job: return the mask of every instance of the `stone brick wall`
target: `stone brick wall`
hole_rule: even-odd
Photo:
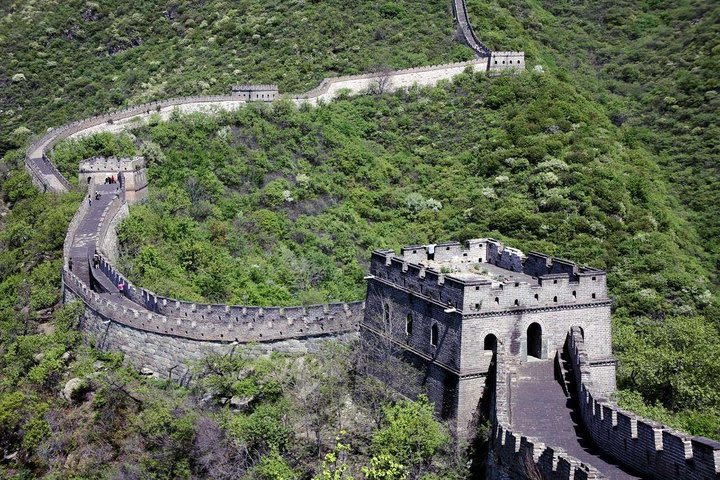
[[[325,78],[319,86],[303,94],[288,96],[297,103],[308,103],[314,105],[322,101],[327,102],[334,98],[342,91],[347,91],[352,94],[365,92],[376,87],[380,78],[386,85],[386,91],[392,91],[408,88],[415,85],[422,86],[431,86],[442,80],[448,80],[461,73],[467,68],[473,71],[487,71],[487,59],[478,59],[465,62],[419,67],[388,72]]]
[[[532,252],[527,259],[519,250],[504,246],[498,242],[490,239],[473,240],[464,249],[457,241],[434,245],[434,260],[439,261],[451,261],[461,263],[481,261],[501,268],[537,277],[537,284],[524,281],[493,282],[483,279],[461,281],[452,277],[452,273],[445,274],[419,263],[428,260],[427,246],[412,246],[403,248],[398,258],[393,251],[377,250],[371,254],[370,273],[376,277],[401,286],[441,304],[453,306],[465,314],[495,312],[510,310],[523,311],[528,309],[553,308],[564,305],[579,306],[599,304],[609,305],[605,272]]]
[[[653,478],[672,478],[694,480],[710,480],[720,478],[720,443],[703,437],[693,437],[674,430],[666,426],[623,410],[599,393],[607,381],[603,376],[608,374],[602,368],[596,369],[590,360],[581,331],[575,328],[567,336],[567,348],[572,365],[581,420],[592,440],[605,452],[624,465]]]
[[[231,91],[232,96],[237,97],[242,100],[249,101],[272,101],[276,99],[279,94],[277,85],[271,84],[266,84],[262,85],[254,84],[246,85],[236,85],[232,86]]]
[[[388,249],[372,252],[365,315],[361,323],[361,338],[382,337],[396,346],[391,355],[408,358],[424,379],[422,384],[440,412],[453,412],[458,435],[468,431],[482,395],[493,351],[491,345],[495,344],[498,352],[523,361],[527,360],[530,327],[539,328],[540,358],[547,358],[564,345],[569,328],[576,326],[582,329],[592,348],[592,359],[605,371],[607,380],[603,387],[606,392],[614,391],[615,362],[611,352],[610,303],[606,292],[604,272],[532,253],[529,266],[523,253],[491,239],[469,240],[464,248],[458,241],[426,246],[409,246],[402,249],[400,257]],[[468,273],[486,265],[490,271],[473,276],[462,273],[470,262]],[[533,278],[526,275],[525,270],[541,275]],[[434,328],[438,344],[431,343]],[[516,281],[506,276],[517,271]]]
[[[136,328],[114,320],[112,315],[108,316],[102,313],[100,309],[90,307],[85,309],[81,322],[81,328],[87,335],[91,343],[99,349],[122,352],[126,359],[139,369],[144,368],[149,369],[157,376],[176,379],[182,381],[188,379],[190,367],[209,354],[220,354],[227,355],[235,349],[242,348],[243,352],[252,356],[258,356],[276,352],[291,354],[317,353],[321,346],[329,341],[350,342],[357,339],[357,333],[353,332],[337,335],[323,335],[309,338],[285,339],[269,342],[248,344],[239,346],[230,342],[218,342],[198,341],[180,337],[159,334]],[[70,289],[65,289],[65,301],[83,300]]]
[[[214,341],[265,342],[288,338],[296,338],[343,333],[357,331],[359,322],[363,315],[364,301],[323,305],[288,307],[256,307],[215,304],[197,304],[160,296],[136,286],[116,270],[108,260],[102,257],[100,267],[101,271],[116,285],[122,281],[126,285],[125,296],[138,305],[138,309],[145,309],[160,318],[164,317],[173,320],[144,324],[139,327],[161,333],[200,340]]]
[[[525,70],[525,63],[524,52],[510,51],[503,51],[501,52],[492,52],[489,59],[488,67],[488,71],[493,72],[508,70]]]
[[[166,120],[175,109],[183,113],[202,112],[210,113],[222,110],[232,111],[245,104],[246,100],[243,96],[225,95],[183,97],[151,102],[110,112],[70,123],[51,130],[35,141],[26,149],[25,166],[37,186],[47,191],[58,192],[67,191],[72,187],[47,158],[46,153],[50,151],[55,144],[66,138],[75,138],[101,132],[118,133],[146,122],[154,114]],[[303,94],[293,94],[282,96],[296,103],[305,103],[316,104],[321,101],[329,101],[342,91],[353,93],[365,92],[376,84],[379,77],[387,77],[386,91],[391,91],[416,85],[425,86],[435,85],[439,80],[448,80],[468,68],[474,71],[488,71],[488,58],[464,62],[406,69],[379,74],[371,74],[325,78],[319,86]],[[277,97],[268,93],[267,98],[253,98],[253,100],[272,101]]]

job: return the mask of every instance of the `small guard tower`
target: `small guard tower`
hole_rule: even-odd
[[[148,186],[146,165],[144,157],[139,156],[130,158],[107,157],[94,157],[81,162],[79,170],[79,184],[88,186],[88,191],[93,191],[96,185],[110,183],[117,183],[119,188],[124,188],[126,201],[131,204],[147,199]]]

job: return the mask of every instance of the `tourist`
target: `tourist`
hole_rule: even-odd
[[[125,285],[122,279],[118,285],[118,290],[120,293],[124,293]]]

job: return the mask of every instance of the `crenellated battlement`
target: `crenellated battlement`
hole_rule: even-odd
[[[237,341],[242,343],[331,334],[356,330],[363,313],[364,301],[318,305],[285,307],[266,307],[195,303],[158,295],[146,289],[136,286],[124,276],[104,257],[100,256],[99,270],[116,285],[124,283],[124,296],[142,308],[172,320],[178,327],[170,326],[166,328],[150,327],[152,331],[184,337],[214,341]]]
[[[141,156],[133,157],[92,157],[81,162],[79,166],[79,173],[98,173],[131,172],[145,168],[145,158]]]
[[[580,329],[573,327],[568,335],[566,347],[571,360],[581,419],[593,441],[604,451],[626,466],[653,478],[715,479],[720,477],[720,443],[703,437],[693,437],[656,422],[641,417],[620,408],[605,397],[598,385],[597,371],[586,350],[584,338]]]
[[[376,278],[434,302],[460,310],[464,314],[482,314],[508,310],[569,307],[593,303],[608,303],[605,272],[564,260],[533,252],[526,256],[520,250],[508,247],[493,239],[474,239],[466,242],[464,246],[457,241],[423,246],[413,245],[402,248],[399,256],[389,250],[376,250],[371,254],[370,273]]]

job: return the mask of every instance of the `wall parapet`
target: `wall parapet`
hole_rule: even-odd
[[[125,297],[147,311],[171,320],[168,326],[149,325],[150,331],[203,340],[216,341],[260,342],[281,339],[333,334],[344,332],[357,331],[360,320],[364,314],[365,302],[361,301],[320,305],[281,307],[266,307],[195,303],[158,295],[146,289],[137,287],[118,271],[105,257],[101,256],[99,270],[116,285],[122,282],[125,286],[124,293]]]
[[[377,280],[389,283],[414,295],[436,303],[454,307],[464,315],[485,315],[534,310],[607,305],[610,300],[607,295],[606,276],[604,271],[579,265],[565,260],[533,252],[525,256],[520,250],[506,246],[494,239],[469,239],[463,247],[458,241],[423,246],[415,245],[402,248],[400,256],[391,250],[374,250],[371,255],[370,272]]]
[[[598,447],[624,465],[638,472],[653,478],[680,478],[692,480],[720,479],[720,443],[707,438],[690,436],[662,424],[636,415],[622,409],[598,393],[593,377],[589,356],[586,351],[581,331],[574,326],[568,334],[566,346],[572,366],[576,394],[582,423],[589,435]]]

